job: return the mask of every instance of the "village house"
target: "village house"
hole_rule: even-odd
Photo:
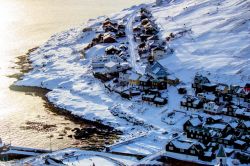
[[[146,68],[145,71],[146,74],[156,79],[161,79],[159,78],[166,79],[167,79],[167,77],[169,74],[167,70],[168,69],[166,69],[157,61],[155,61],[151,64],[149,63]]]
[[[250,133],[250,121],[243,121],[241,122],[240,122],[236,128],[236,129],[242,133],[246,133],[248,136]]]
[[[142,100],[145,101],[150,102],[154,102],[154,100],[156,96],[157,95],[151,94],[146,94],[142,95]]]
[[[102,24],[103,28],[105,28],[105,27],[110,25],[115,26],[117,26],[117,23],[113,21],[111,21],[108,17]]]
[[[150,86],[151,88],[155,88],[160,90],[167,89],[167,83],[164,79],[150,78],[150,84],[151,82]]]
[[[119,54],[121,51],[119,48],[113,45],[108,46],[105,50],[105,54],[108,55]]]
[[[105,64],[104,66],[105,68],[108,73],[112,73],[117,72],[119,65],[120,64],[112,61],[110,61],[106,63]]]
[[[151,43],[158,42],[159,41],[159,37],[156,35],[151,35],[153,36],[148,37],[148,42]]]
[[[189,95],[184,95],[182,99],[181,100],[180,105],[188,110],[191,109],[201,109],[203,106],[203,102],[197,98],[193,96]]]
[[[166,151],[175,153],[187,155],[196,156],[199,158],[197,159],[202,159],[203,155],[204,157],[204,152],[206,147],[201,143],[200,142],[189,139],[182,137],[178,137],[176,138],[175,138],[168,143],[166,145]]]
[[[117,42],[115,36],[111,33],[104,33],[103,36],[103,40],[102,38],[103,43],[113,43]]]
[[[153,102],[155,102],[153,103],[157,106],[162,106],[166,104],[167,104],[168,101],[167,98],[157,97],[155,97]]]
[[[165,49],[162,47],[156,47],[152,49],[151,50],[151,54],[154,58],[155,60],[159,60],[158,59],[162,58],[165,53]]]
[[[202,89],[202,85],[209,83],[210,83],[210,82],[207,77],[205,77],[199,74],[196,74],[194,78],[194,82],[192,84],[192,88],[196,89],[197,92],[197,90],[200,91],[196,93],[203,92],[201,91]]]
[[[199,93],[198,92],[197,97],[204,102],[215,102],[217,98],[214,94],[210,93]]]
[[[107,58],[109,62],[110,61],[117,62],[118,63],[122,63],[123,61],[123,59],[116,55],[112,54],[113,55],[110,55],[104,58]]]
[[[244,120],[250,120],[250,110],[246,108],[238,108],[237,110],[236,108],[235,114],[237,118]]]
[[[215,90],[218,95],[227,95],[229,92],[229,86],[225,84],[221,84],[221,83],[217,85],[216,90]]]
[[[206,122],[207,124],[216,123],[222,122],[222,117],[220,116],[209,116],[208,118],[207,116]]]
[[[140,82],[139,80],[141,76],[139,74],[132,72],[131,71],[129,78],[129,85],[132,86],[138,86]]]
[[[215,115],[223,113],[222,112],[223,106],[219,106],[214,102],[207,102],[209,103],[205,103],[203,107],[205,113],[211,114]]]
[[[235,149],[239,149],[243,150],[246,149],[247,145],[246,147],[247,143],[244,141],[240,140],[236,140],[235,142],[234,140],[234,147]]]
[[[222,109],[222,113],[225,115],[232,116],[236,116],[236,113],[235,113],[238,108],[237,106],[231,104],[228,104]]]
[[[103,57],[95,57],[97,58],[93,58],[91,61],[91,65],[93,69],[102,68],[104,68],[105,63],[108,62],[108,59]]]
[[[233,145],[236,139],[233,128],[230,124],[223,122],[222,118],[218,116],[212,116],[208,118],[207,118],[205,122],[203,122],[201,118],[194,118],[190,119],[184,123],[183,128],[188,138],[191,138],[196,139],[208,145],[214,143],[218,143],[231,146]],[[214,149],[216,148],[214,147],[210,147]]]
[[[118,38],[122,38],[127,36],[126,35],[125,31],[118,31],[116,34],[117,39]]]
[[[245,100],[245,101],[249,101],[249,90],[248,88],[241,87],[237,90],[236,94],[238,98],[241,98]],[[247,98],[248,100],[246,100]]]
[[[110,62],[105,63],[104,68],[105,68],[107,73],[117,73],[117,77],[119,76],[119,72],[125,71],[129,69],[130,69],[130,65],[129,64],[125,62],[119,63],[112,61],[108,61]]]
[[[184,87],[179,87],[178,89],[178,93],[181,94],[186,94],[187,93],[187,89]]]
[[[139,80],[140,83],[139,84],[142,89],[149,88],[151,86],[150,77],[146,75],[143,75]]]
[[[167,84],[169,85],[173,85],[174,86],[180,83],[180,81],[177,77],[172,74],[171,74],[167,76]]]

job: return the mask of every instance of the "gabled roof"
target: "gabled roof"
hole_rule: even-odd
[[[155,78],[166,77],[168,77],[166,76],[170,74],[166,71],[168,70],[164,68],[159,62],[155,61],[155,62],[152,63],[154,64],[148,64],[145,71],[146,71],[146,73]]]
[[[197,126],[202,124],[202,121],[198,118],[193,118],[189,120],[192,125],[193,126]]]
[[[219,149],[216,156],[219,157],[227,157],[224,149],[223,145],[220,145]]]
[[[119,64],[117,63],[112,61],[108,61],[110,62],[105,63],[105,67],[111,68]]]
[[[140,75],[136,73],[132,72],[129,77],[130,80],[138,80],[140,77]]]

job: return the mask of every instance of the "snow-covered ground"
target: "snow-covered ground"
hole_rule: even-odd
[[[156,22],[160,25],[162,37],[166,38],[171,32],[175,34],[180,32],[187,31],[183,36],[170,42],[169,45],[175,52],[173,56],[161,60],[162,64],[170,69],[182,80],[186,82],[190,82],[195,72],[199,71],[203,72],[205,71],[210,72],[213,77],[213,80],[228,83],[235,83],[237,84],[249,81],[250,63],[250,37],[250,10],[249,12],[250,2],[246,0],[206,0],[202,1],[192,0],[187,1],[183,0],[179,0],[177,1],[172,1],[168,4],[164,4],[163,6],[152,8],[153,15],[156,19]]]
[[[131,153],[143,154],[147,155],[161,151],[164,147],[165,142],[172,138],[173,133],[182,132],[182,124],[188,119],[189,115],[182,112],[179,106],[181,95],[178,95],[176,87],[170,87],[168,90],[169,103],[163,107],[158,107],[145,103],[126,100],[121,98],[118,94],[108,92],[100,81],[93,77],[90,64],[92,58],[103,54],[107,44],[101,44],[93,47],[86,52],[86,58],[82,58],[80,51],[87,46],[100,29],[101,23],[107,18],[103,16],[89,22],[79,27],[60,33],[54,35],[49,40],[29,56],[32,63],[33,69],[30,73],[26,74],[22,80],[17,82],[16,85],[35,86],[46,88],[51,90],[47,95],[48,99],[57,106],[65,109],[73,114],[92,121],[98,121],[102,123],[113,127],[124,132],[124,136],[120,140],[124,140],[148,133],[146,137],[116,150]],[[169,47],[174,49],[174,54],[163,58],[160,61],[164,66],[172,71],[184,83],[190,87],[190,83],[196,72],[200,72],[209,77],[212,81],[243,85],[250,80],[250,10],[250,2],[243,0],[206,0],[202,1],[192,0],[178,0],[165,3],[159,7],[152,7],[152,4],[148,4],[149,9],[160,28],[161,37],[164,39],[172,32],[176,34],[183,32],[183,37],[176,38],[168,43]],[[124,20],[126,25],[130,52],[133,55],[131,60],[132,66],[135,70],[139,71],[143,70],[136,61],[136,56],[138,56],[134,51],[134,46],[131,28],[131,22],[140,6],[133,6],[109,17],[113,20]],[[174,110],[179,110],[170,119],[167,115]],[[81,32],[86,27],[91,27],[93,31]],[[98,157],[91,160],[107,160]],[[135,125],[139,122],[144,125]]]
[[[117,166],[132,165],[137,163],[138,161],[137,159],[133,157],[129,157],[111,154],[106,153],[102,152],[87,151],[76,149],[69,148],[48,154],[42,155],[35,157],[25,159],[15,163],[17,165],[26,165],[24,164],[40,166],[45,165],[53,165],[57,166],[61,165],[78,166],[93,166],[91,165],[100,166]]]

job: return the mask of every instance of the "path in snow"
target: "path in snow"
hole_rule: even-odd
[[[135,41],[134,43],[133,30],[133,21],[135,20],[136,14],[138,11],[139,10],[135,10],[130,16],[128,20],[128,22],[126,26],[126,33],[128,38],[129,46],[129,51],[131,59],[131,63],[132,67],[136,72],[140,74],[144,74],[144,72],[145,72],[143,67],[142,66],[139,62],[136,62],[137,59],[140,59],[140,57],[137,52],[136,45]]]

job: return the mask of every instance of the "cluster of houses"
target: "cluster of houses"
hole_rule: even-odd
[[[206,118],[199,116],[193,116],[188,120],[184,123],[183,127],[184,135],[173,139],[167,143],[166,147],[166,151],[185,155],[194,156],[201,160],[207,161],[211,161],[220,156],[221,150],[223,150],[225,154],[222,156],[227,157],[232,157],[238,159],[242,163],[250,163],[250,121],[241,121],[243,120],[235,121],[230,122],[232,123],[227,123],[219,116],[210,116]],[[226,165],[226,162],[223,163]]]
[[[160,59],[166,52],[165,47],[164,47],[166,43],[159,38],[158,34],[159,30],[152,17],[152,14],[147,9],[143,8],[142,7],[139,14],[135,19],[135,24],[133,28],[133,31],[134,39],[138,45],[137,49],[141,60],[147,60],[147,61]]]
[[[208,78],[197,73],[192,84],[192,87],[195,91],[195,95],[184,95],[180,103],[180,105],[188,110],[202,110],[206,113],[214,115],[225,115],[234,117],[245,120],[250,120],[250,85],[248,82],[243,88],[237,85],[215,84],[210,82]]]
[[[157,36],[158,30],[156,24],[152,21],[151,14],[147,9],[141,8],[139,15],[138,25],[137,28],[141,29],[137,31],[133,29],[135,38],[138,43],[140,41],[138,48],[142,48],[141,46],[145,45],[145,49],[147,46],[147,52],[149,56],[155,56],[150,61],[146,61],[146,66],[145,73],[142,75],[131,70],[131,66],[128,62],[129,55],[128,50],[128,44],[125,39],[120,40],[119,38],[126,37],[124,24],[120,24],[107,18],[102,24],[102,29],[103,33],[97,35],[86,48],[86,49],[90,48],[99,43],[108,43],[109,46],[105,48],[105,52],[104,55],[93,57],[91,63],[94,76],[104,82],[105,87],[111,91],[118,93],[123,97],[129,99],[136,98],[136,100],[142,101],[159,106],[167,104],[168,100],[164,90],[166,90],[169,85],[176,85],[181,81],[167,71],[156,59],[165,53],[164,45]],[[140,55],[141,49],[138,49]]]
[[[86,50],[98,44],[103,43],[116,43],[119,38],[121,38],[126,37],[125,28],[125,26],[123,22],[118,23],[115,21],[113,21],[108,18],[102,23],[102,26],[103,30],[102,33],[100,33],[93,39],[92,40],[85,49]]]
[[[105,83],[106,87],[109,89],[118,93],[123,97],[129,99],[133,98],[131,97],[139,96],[140,101],[142,101],[160,106],[167,104],[168,100],[164,90],[166,90],[168,86],[168,85],[172,85],[178,82],[178,80],[172,80],[167,78],[169,78],[169,74],[166,68],[163,67],[159,62],[155,61],[153,63],[149,63],[146,68],[145,73],[142,75],[129,70],[124,71],[117,74],[117,77]]]
[[[179,87],[178,92],[183,95],[183,97],[180,102],[181,107],[187,110],[198,111],[202,111],[207,114],[192,115],[191,118],[184,123],[183,128],[185,136],[180,138],[176,138],[170,141],[166,146],[166,150],[171,152],[194,156],[201,160],[211,161],[221,155],[222,150],[224,158],[222,161],[220,157],[219,164],[226,165],[225,159],[229,156],[239,160],[242,163],[250,163],[250,86],[249,82],[242,87],[237,85],[215,84],[210,82],[208,78],[200,74],[196,74],[192,83],[192,87],[195,92],[195,95],[189,95],[184,87]],[[227,122],[223,119],[226,118]]]

